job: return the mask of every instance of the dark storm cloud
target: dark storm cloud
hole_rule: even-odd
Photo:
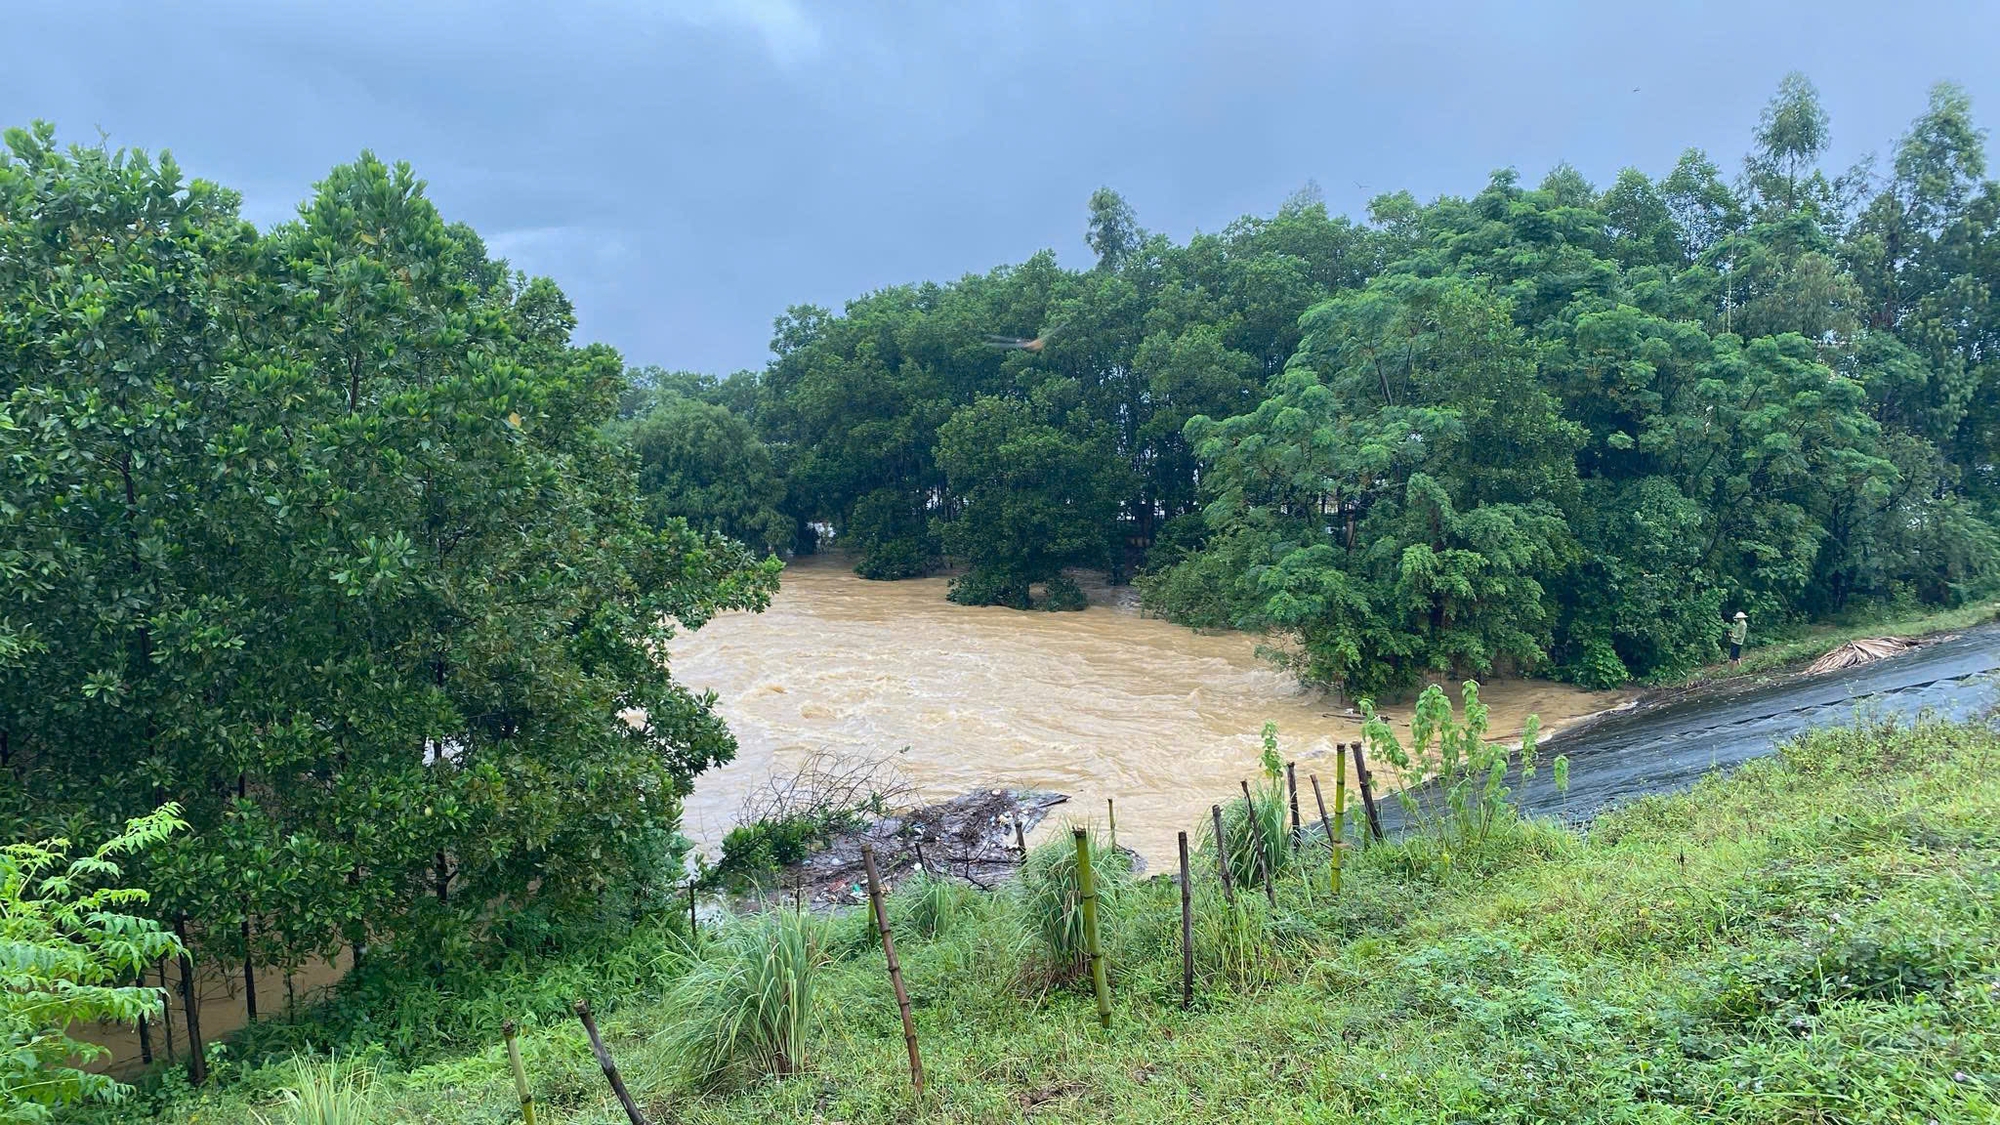
[[[1147,226],[1180,236],[1271,209],[1307,178],[1317,179],[1333,208],[1359,215],[1372,194],[1406,187],[1422,197],[1477,191],[1493,168],[1516,166],[1531,180],[1565,159],[1601,185],[1628,163],[1659,175],[1691,144],[1735,168],[1761,105],[1786,70],[1804,69],[1820,86],[1835,124],[1834,167],[1892,142],[1939,78],[1965,83],[1983,117],[2000,109],[1990,45],[2000,38],[2000,5],[1974,0],[1926,3],[1532,4],[812,4],[797,0],[587,0],[542,4],[448,0],[322,4],[220,1],[206,4],[10,3],[0,61],[0,122],[52,119],[67,138],[173,150],[189,171],[236,187],[260,224],[283,220],[325,170],[365,149],[413,163],[448,217],[470,222],[519,267],[555,277],[578,303],[584,336],[614,343],[634,362],[723,370],[762,363],[771,318],[792,302],[831,304],[881,285],[981,271],[1047,246],[1078,262],[1084,200],[1101,183],[1123,190]]]

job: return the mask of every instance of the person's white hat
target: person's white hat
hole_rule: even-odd
[[[1734,615],[1736,619],[1747,619],[1747,613],[1740,610]]]

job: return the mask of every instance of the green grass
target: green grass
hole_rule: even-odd
[[[1193,1012],[1180,1010],[1179,894],[1167,881],[1129,887],[1106,922],[1116,1022],[1101,1032],[1087,985],[1035,969],[1043,954],[1025,898],[1010,894],[956,899],[931,938],[917,924],[942,915],[921,885],[891,915],[912,925],[897,937],[930,1079],[926,1104],[912,1106],[899,1022],[878,949],[864,939],[837,942],[816,975],[803,1072],[703,1093],[668,1028],[690,1001],[632,999],[603,1022],[628,1084],[655,1122],[1383,1122],[2000,1122],[2000,735],[1977,725],[1819,731],[1754,764],[1681,795],[1647,799],[1602,820],[1587,834],[1509,821],[1479,848],[1452,852],[1384,845],[1351,856],[1342,897],[1333,900],[1314,852],[1285,877],[1274,914],[1255,891],[1237,896],[1241,917],[1227,917],[1212,871],[1196,870],[1198,992]],[[409,1067],[372,1060],[381,1121],[489,1125],[518,1119],[498,1037],[485,1049]],[[530,1028],[522,1040],[544,1123],[614,1125],[622,1121],[573,1020]],[[153,1102],[167,1125],[241,1121],[273,1105],[283,1075],[231,1070],[223,1089]]]
[[[1847,619],[1823,624],[1782,626],[1763,634],[1752,621],[1752,637],[1739,665],[1733,668],[1726,660],[1700,668],[1685,676],[1660,681],[1656,686],[1696,684],[1793,670],[1852,640],[1882,636],[1923,636],[1965,629],[2000,618],[2000,601],[1984,600],[1949,609],[1918,607],[1899,609],[1871,606]]]
[[[765,1075],[789,1075],[810,1064],[810,1033],[819,1013],[816,987],[828,959],[830,923],[816,916],[780,909],[736,923],[697,957],[670,996],[664,1014],[672,1021],[661,1031],[669,1056],[681,1061],[686,1079],[695,1088],[712,1089]]]
[[[289,1071],[289,1082],[279,1091],[282,1106],[274,1115],[253,1110],[251,1118],[261,1125],[373,1125],[376,1119],[371,1072],[336,1058],[321,1060],[298,1055],[280,1068]]]

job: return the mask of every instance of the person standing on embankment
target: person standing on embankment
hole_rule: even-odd
[[[1747,639],[1748,618],[1746,612],[1739,610],[1735,615],[1728,636],[1730,651],[1730,661],[1732,668],[1740,665],[1742,648]]]

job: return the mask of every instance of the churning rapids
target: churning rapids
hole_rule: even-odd
[[[785,569],[779,594],[764,614],[728,614],[675,641],[670,656],[675,676],[696,689],[712,689],[741,746],[736,762],[700,777],[684,813],[684,830],[699,844],[712,848],[736,821],[745,795],[821,751],[859,756],[889,753],[920,799],[942,799],[982,787],[1054,790],[1074,799],[1039,829],[1050,833],[1068,817],[1102,824],[1106,797],[1116,799],[1119,839],[1157,867],[1172,859],[1177,829],[1192,832],[1257,769],[1260,729],[1275,721],[1283,755],[1299,763],[1301,789],[1312,772],[1330,787],[1333,747],[1359,737],[1359,719],[1257,655],[1257,639],[1240,634],[1206,635],[1139,614],[1130,588],[1092,589],[1092,605],[1082,612],[1048,613],[957,606],[945,600],[946,578],[877,582],[858,578],[837,556],[802,559]],[[1500,680],[1482,688],[1495,738],[1516,739],[1527,714],[1539,714],[1545,733],[1626,702],[1631,694],[1597,693],[1540,681]],[[1406,703],[1386,708],[1401,730],[1409,717]]]

